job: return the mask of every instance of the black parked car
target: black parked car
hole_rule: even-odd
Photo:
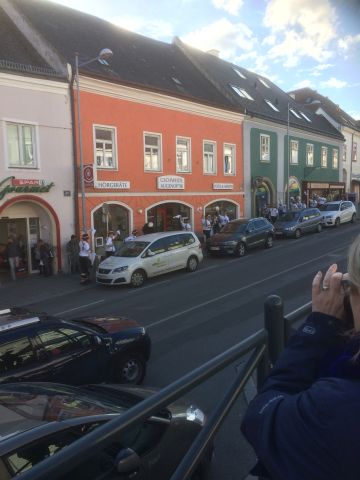
[[[240,219],[231,221],[223,227],[219,233],[212,236],[206,242],[207,251],[211,254],[221,253],[230,254],[234,254],[240,257],[245,255],[247,249],[259,246],[263,246],[270,249],[273,245],[274,233],[273,225],[265,218],[259,217],[260,218]]]
[[[112,381],[137,384],[143,380],[151,350],[151,341],[144,328],[134,321],[124,318],[111,316],[103,317],[81,317],[70,320],[61,319],[41,313],[34,313],[21,309],[8,309],[0,312],[0,382],[29,381],[51,381],[77,385],[92,382]]]
[[[130,386],[108,385],[89,385],[81,387],[72,387],[59,384],[36,383],[0,384],[0,474],[2,479],[10,479],[30,469],[64,448],[70,448],[72,443],[97,429],[101,425],[121,415],[153,393],[153,389]],[[186,401],[173,403],[156,414],[138,424],[132,426],[123,433],[118,434],[112,442],[75,466],[66,474],[60,477],[64,480],[126,479],[151,480],[168,480],[171,476],[193,441],[206,422],[206,417],[200,409]],[[202,479],[205,475],[212,456],[212,445],[203,458],[193,479]]]

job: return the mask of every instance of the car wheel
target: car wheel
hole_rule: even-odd
[[[133,287],[140,287],[145,283],[146,279],[146,275],[144,271],[142,270],[137,270],[132,274],[130,282]]]
[[[236,256],[241,257],[245,255],[246,249],[245,244],[242,242],[241,242],[237,244],[236,250],[235,252]]]
[[[355,212],[352,216],[351,221],[351,223],[355,223],[356,219],[356,215]]]
[[[340,223],[340,219],[338,216],[335,221],[335,227],[339,227]]]
[[[273,245],[273,239],[272,235],[268,235],[265,241],[265,248],[267,248],[267,249],[272,247]]]
[[[146,371],[146,362],[141,356],[135,355],[130,355],[121,360],[117,368],[116,378],[120,383],[129,384],[139,384],[143,381]]]
[[[317,227],[316,232],[319,233],[322,231],[322,227],[321,224],[318,224]]]
[[[197,257],[193,256],[192,256],[188,259],[186,268],[188,272],[192,272],[196,271],[198,267],[198,262],[199,264]]]
[[[300,229],[296,229],[295,232],[295,238],[297,239],[301,237],[301,231]]]

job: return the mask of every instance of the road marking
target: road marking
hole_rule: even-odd
[[[59,315],[59,316],[69,312],[85,308],[89,306],[91,306],[97,304],[102,303],[106,300],[104,299],[103,299],[90,303],[86,303],[88,304],[84,305],[67,310],[60,312],[58,312],[54,314],[55,316]]]
[[[287,273],[294,270],[311,263],[322,258],[327,257],[330,255],[334,255],[334,252],[347,248],[343,246],[325,254],[292,267],[282,271],[263,279],[257,281],[245,286],[229,292],[197,305],[182,311],[159,320],[148,325],[146,325],[146,329],[156,326],[183,315],[223,299],[258,285],[267,281],[271,280]]]

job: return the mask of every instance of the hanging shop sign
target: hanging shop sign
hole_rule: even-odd
[[[233,190],[234,186],[234,184],[232,183],[213,183],[213,189],[216,190]]]
[[[118,189],[116,190],[130,189],[130,181],[95,181],[94,183],[94,187],[98,189]]]
[[[83,166],[83,175],[85,187],[93,187],[94,185],[94,167],[92,164],[88,164]]]
[[[12,176],[10,176],[0,181],[0,201],[4,198],[7,193],[47,193],[56,184],[53,182],[48,182],[44,180],[32,179],[17,179]]]
[[[157,188],[160,190],[183,190],[185,187],[185,181],[183,177],[177,176],[173,176],[169,175],[167,176],[162,176],[157,178]]]

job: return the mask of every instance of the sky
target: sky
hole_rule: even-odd
[[[184,42],[203,51],[218,50],[220,57],[268,78],[286,92],[303,87],[309,87],[328,97],[354,118],[360,120],[360,0],[131,0],[51,0],[57,3],[100,17],[124,28],[158,40],[170,43],[176,35]]]

